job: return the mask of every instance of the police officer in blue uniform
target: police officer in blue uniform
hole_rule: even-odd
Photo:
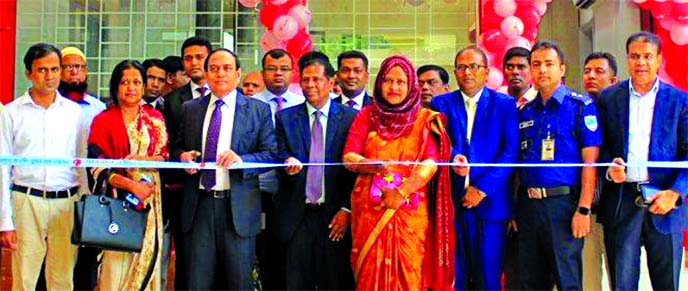
[[[552,290],[552,283],[556,284],[558,290],[582,290],[582,259],[583,237],[589,233],[591,225],[590,211],[596,182],[596,169],[592,167],[526,167],[519,170],[521,184],[518,195],[517,218],[519,233],[519,279],[522,290]],[[531,74],[539,92],[536,98],[525,106],[519,113],[520,150],[522,162],[543,164],[560,163],[595,163],[598,156],[601,137],[595,104],[591,98],[579,94],[565,87],[561,81],[566,69],[562,51],[554,41],[542,41],[535,44],[530,55]]]

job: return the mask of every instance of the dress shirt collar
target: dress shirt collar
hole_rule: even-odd
[[[631,96],[633,96],[641,98],[650,95],[656,95],[659,89],[659,78],[656,78],[651,89],[644,95],[642,95],[634,89],[632,80],[629,79],[629,91]]]
[[[30,94],[30,89],[28,89],[19,99],[19,104],[24,105],[31,104],[38,107],[42,107],[35,103]],[[72,102],[71,100],[63,96],[58,92],[60,91],[55,90],[55,98],[54,102],[49,106],[62,106],[67,103]]]
[[[530,102],[536,98],[538,93],[534,86],[531,85],[530,87],[522,97],[525,98],[526,102],[526,103]]]
[[[224,103],[224,105],[230,107],[231,105],[229,104],[234,104],[236,103],[237,93],[237,89],[233,90],[225,96],[221,98],[220,98],[213,93],[211,91],[210,96],[210,100],[209,105],[214,105],[217,99],[222,99]]]
[[[325,117],[328,117],[329,112],[331,103],[329,97],[325,104],[320,110],[321,114]],[[313,114],[317,109],[312,105],[308,102],[306,101],[305,103],[309,117],[313,115]]]
[[[140,104],[141,105],[147,105],[147,104],[153,107],[156,107],[157,104],[160,104],[164,102],[162,96],[158,96],[156,99],[151,102],[147,102],[144,98],[141,99]]]
[[[560,84],[557,87],[552,94],[551,98],[547,101],[549,102],[549,100],[555,100],[558,104],[562,104],[567,93],[568,92],[565,86]],[[541,103],[542,97],[539,91],[536,97],[540,100],[537,102],[541,105],[546,105]]]
[[[189,82],[191,88],[192,94],[192,96],[194,96],[194,98],[198,98],[196,97],[195,96],[198,96],[195,94],[200,94],[201,93],[196,90],[201,87],[201,86],[197,84],[192,80]],[[203,87],[207,88],[206,89],[206,95],[210,93],[210,92],[207,82]],[[201,96],[199,97],[203,97],[205,96]]]
[[[472,97],[469,96],[464,93],[463,91],[459,90],[461,93],[464,103],[464,104],[470,101],[471,100],[475,103],[473,104],[477,104],[484,90],[484,87],[483,87],[478,91],[477,91],[475,95]]]
[[[350,100],[352,100],[357,103],[355,104],[358,106],[362,106],[364,101],[364,97],[366,93],[365,89],[364,89],[356,96],[352,98],[347,97],[346,95],[342,93],[341,95],[342,99],[342,104],[347,105],[349,105],[346,103]]]

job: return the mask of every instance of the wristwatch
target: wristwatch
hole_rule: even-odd
[[[580,205],[577,209],[577,212],[581,214],[582,215],[590,215],[590,208],[581,206]]]

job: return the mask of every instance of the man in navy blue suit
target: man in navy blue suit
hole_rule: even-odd
[[[334,70],[325,54],[313,50],[299,59],[300,82],[306,102],[278,112],[276,116],[276,134],[278,142],[278,155],[288,166],[278,172],[280,176],[280,187],[275,204],[275,213],[277,220],[277,238],[286,243],[286,288],[292,290],[340,290],[353,288],[353,277],[349,261],[350,241],[343,239],[348,232],[350,211],[350,196],[356,175],[341,166],[310,166],[303,169],[302,162],[319,163],[341,163],[342,153],[349,129],[356,114],[356,110],[330,100],[329,91],[334,85]]]
[[[340,96],[333,98],[336,103],[344,104],[354,109],[359,110],[364,106],[371,104],[372,100],[366,91],[366,86],[369,78],[368,63],[368,58],[360,51],[353,50],[341,53],[337,58],[338,69],[336,74],[342,93]]]
[[[489,70],[485,53],[477,47],[471,46],[458,51],[455,60],[455,74],[460,90],[435,97],[431,103],[431,108],[443,113],[447,118],[447,130],[452,141],[452,154],[455,162],[490,163],[513,163],[517,160],[518,150],[518,125],[516,104],[514,99],[484,86]],[[456,168],[452,178],[453,197],[456,211],[457,254],[456,289],[500,290],[501,275],[507,220],[510,216],[510,201],[512,167],[475,167],[470,169],[463,167]]]
[[[222,47],[209,53],[204,63],[204,67],[211,94],[187,101],[182,106],[179,130],[172,148],[173,160],[178,159],[184,162],[194,161],[198,158],[205,162],[216,162],[219,168],[215,170],[187,170],[181,216],[181,225],[187,253],[187,274],[176,274],[180,276],[187,276],[189,290],[225,289],[240,290],[252,289],[252,271],[255,258],[255,237],[261,230],[260,218],[261,200],[258,177],[261,169],[247,169],[227,170],[230,165],[243,162],[272,162],[277,148],[269,105],[261,101],[244,96],[236,90],[241,74],[240,64],[235,54]]]
[[[658,79],[657,73],[662,62],[661,43],[657,36],[648,32],[639,32],[630,36],[626,43],[627,57],[630,79],[616,84],[601,92],[598,103],[603,133],[602,161],[617,164],[600,173],[606,177],[601,197],[598,219],[604,226],[605,245],[610,268],[612,288],[618,290],[638,290],[640,251],[641,243],[646,248],[648,267],[654,290],[678,290],[682,253],[682,229],[687,226],[686,208],[681,202],[685,200],[688,189],[688,169],[650,168],[642,164],[649,161],[688,161],[688,96],[678,89]]]

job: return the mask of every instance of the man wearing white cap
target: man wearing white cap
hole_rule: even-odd
[[[87,75],[88,71],[86,57],[84,53],[78,48],[70,46],[62,48],[61,68],[62,66],[61,81],[58,90],[61,94],[80,105],[84,113],[84,117],[90,128],[90,123],[94,116],[101,112],[106,108],[105,104],[95,97],[87,93]]]

